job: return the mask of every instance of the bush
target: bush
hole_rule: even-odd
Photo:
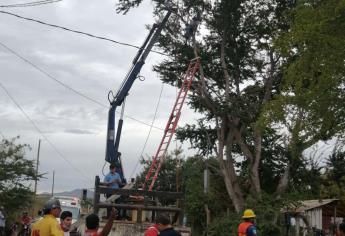
[[[222,236],[237,235],[237,229],[239,222],[240,224],[240,219],[238,215],[231,215],[227,217],[219,217],[214,219],[209,226],[207,230],[207,235],[210,236]]]

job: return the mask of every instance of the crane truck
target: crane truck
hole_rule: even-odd
[[[145,181],[152,180],[150,187],[147,191],[143,184],[143,189],[130,189],[126,186],[119,189],[111,189],[107,186],[104,186],[97,175],[95,179],[95,186],[93,203],[94,213],[98,214],[101,208],[115,207],[119,210],[125,210],[126,214],[130,213],[131,217],[125,221],[117,221],[110,235],[116,235],[137,236],[142,235],[145,230],[154,220],[156,213],[163,212],[167,212],[172,216],[173,220],[176,224],[176,229],[180,231],[183,236],[187,236],[191,235],[191,229],[182,225],[183,219],[183,211],[180,207],[183,198],[183,194],[179,192],[167,192],[153,191],[152,187],[156,179],[163,160],[180,116],[181,109],[192,82],[199,67],[199,58],[191,60],[189,65],[178,96],[165,129],[163,137],[156,154],[153,159],[153,163],[150,168],[150,173],[146,176]],[[125,100],[134,82],[138,77],[148,55],[152,49],[172,13],[172,9],[170,7],[160,23],[153,25],[143,44],[139,49],[126,76],[115,95],[109,91],[108,98],[110,105],[108,116],[108,120],[107,137],[105,159],[110,164],[115,165],[123,183],[127,183],[124,174],[119,146],[120,142],[123,123]],[[110,191],[115,195],[122,196],[125,200],[120,203],[106,202],[100,202],[101,195]],[[116,132],[115,129],[115,115],[118,107],[122,106]],[[163,206],[158,203],[163,199],[171,202],[175,202],[175,205]],[[83,221],[79,227],[79,231],[83,231],[84,227]],[[101,220],[100,227],[104,226],[105,222]],[[151,178],[151,172],[155,174]]]

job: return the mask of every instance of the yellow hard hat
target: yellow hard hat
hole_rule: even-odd
[[[246,209],[244,212],[243,216],[241,217],[244,219],[253,218],[257,217],[256,216],[253,210],[249,209]]]

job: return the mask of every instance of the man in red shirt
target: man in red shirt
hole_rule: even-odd
[[[345,236],[345,223],[341,223],[339,226],[338,235],[341,236]]]
[[[86,224],[86,229],[84,234],[82,235],[85,236],[107,236],[110,232],[113,225],[113,222],[116,218],[117,214],[117,210],[114,208],[112,208],[110,216],[106,224],[100,233],[99,231],[98,233],[99,225],[99,219],[98,215],[95,214],[91,214],[87,216],[85,220]]]
[[[160,233],[159,232],[157,224],[154,224],[147,228],[144,234],[144,236],[156,236]]]
[[[32,221],[32,219],[28,214],[28,212],[23,212],[22,216],[20,217],[21,229],[21,234],[24,235],[29,235],[29,228]]]
[[[20,221],[22,225],[30,225],[32,220],[30,216],[28,216],[28,212],[23,212],[22,216],[20,217]]]

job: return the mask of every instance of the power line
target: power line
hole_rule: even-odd
[[[27,7],[43,5],[53,3],[63,1],[61,0],[44,0],[40,1],[37,1],[24,3],[20,3],[5,5],[0,5],[0,7],[5,8],[23,7]]]
[[[47,72],[39,67],[38,66],[22,56],[18,53],[1,42],[0,41],[0,45],[16,56],[22,60],[26,63],[30,65],[40,72],[59,84],[64,87],[78,95],[102,107],[108,109],[108,107],[102,103],[93,98],[90,97],[82,93],[66,84],[57,79]],[[124,115],[128,118],[137,122],[151,127],[151,126],[151,125],[143,121],[137,119],[133,117],[126,115]],[[163,130],[164,129],[154,126],[152,126],[153,128],[161,130]],[[117,113],[119,113],[118,110]]]
[[[67,162],[70,166],[71,167],[78,172],[87,179],[92,181],[94,180],[89,179],[83,172],[72,164],[57,148],[47,137],[43,132],[30,117],[19,104],[9,92],[4,85],[0,82],[0,85],[7,95],[18,108],[23,114],[30,122],[33,126],[49,144],[62,159]]]
[[[0,130],[0,135],[1,135],[3,139],[7,139],[6,138],[2,132]]]
[[[18,18],[23,19],[34,22],[52,27],[57,28],[71,32],[99,39],[112,42],[113,43],[138,49],[140,49],[140,47],[135,45],[130,44],[121,42],[111,39],[105,37],[97,36],[96,35],[80,31],[71,29],[53,24],[48,23],[38,20],[31,18],[24,17],[13,13],[4,11],[0,11],[0,13],[1,13],[17,17]],[[158,51],[152,50],[150,51],[164,56],[169,56],[166,54]]]
[[[156,118],[162,95],[164,86],[163,82],[161,88],[161,89],[157,104],[155,110],[154,116],[152,122],[147,136],[143,147],[141,153],[137,162],[134,169],[133,170],[130,176],[130,178],[132,178],[140,162],[140,158],[141,158],[146,148],[149,138],[151,134],[152,128]]]

